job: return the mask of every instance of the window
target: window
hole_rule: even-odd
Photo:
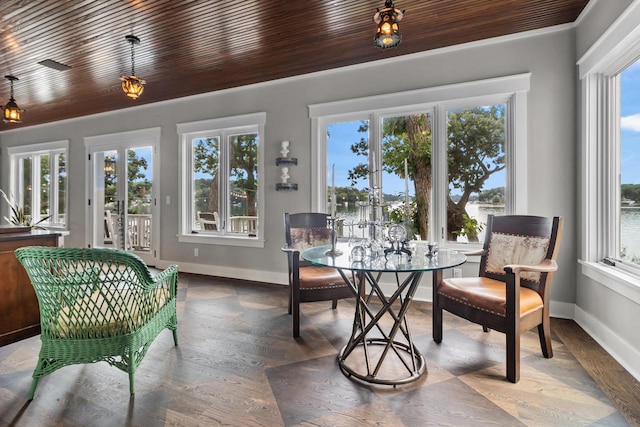
[[[329,212],[328,181],[326,177],[331,176],[336,188],[337,215],[344,219],[343,235],[368,236],[369,188],[381,186],[384,203],[384,219],[406,223],[413,235],[451,245],[481,242],[487,214],[526,213],[526,158],[526,93],[529,83],[529,74],[445,87],[365,99],[310,106],[311,116],[317,137],[314,141],[314,150],[320,159],[326,158],[326,165],[318,165],[319,178],[314,186],[317,209]],[[376,106],[380,108],[359,112],[355,108]],[[469,92],[483,95],[467,99]]]
[[[640,104],[637,100],[637,95],[640,91],[640,61],[637,61],[620,73],[620,146],[619,150],[620,166],[620,201],[617,205],[619,209],[618,213],[619,221],[620,239],[616,255],[621,259],[640,267]]]
[[[640,34],[627,28],[635,28],[640,17],[640,5],[631,5],[625,13],[578,62],[582,91],[582,163],[581,178],[582,188],[581,211],[583,216],[581,239],[581,257],[584,273],[595,280],[623,293],[627,292],[626,284],[637,283],[637,278],[640,273],[640,248],[636,248],[637,236],[640,232],[640,223],[635,223],[636,203],[635,187],[640,183],[640,178],[635,175],[640,162],[635,156],[638,152],[640,107],[636,102],[639,83]],[[614,266],[616,272],[613,276],[599,261]]]
[[[10,195],[23,210],[30,224],[52,227],[65,227],[67,223],[67,163],[68,141],[55,142],[8,148],[8,153],[10,157]]]
[[[246,245],[253,246],[248,240],[258,240],[262,221],[262,185],[260,178],[261,158],[265,112],[256,114],[188,123],[177,125],[181,140],[181,241],[195,242],[199,241],[232,244],[231,239],[244,239]]]

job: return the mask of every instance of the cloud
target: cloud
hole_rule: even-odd
[[[621,128],[626,130],[630,130],[638,132],[640,132],[640,114],[636,114],[634,115],[623,117],[621,119]]]

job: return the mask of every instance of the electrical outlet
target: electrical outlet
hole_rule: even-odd
[[[459,268],[454,268],[453,271],[454,278],[461,278],[462,276],[462,270]]]
[[[195,247],[197,248],[194,248],[194,257],[198,257],[199,255],[199,248]]]

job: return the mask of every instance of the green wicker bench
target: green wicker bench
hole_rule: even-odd
[[[165,327],[172,330],[174,342],[178,346],[176,308],[177,266],[173,265],[154,276],[138,256],[124,251],[109,249],[38,247],[32,246],[18,249],[14,253],[27,271],[39,301],[42,345],[29,394],[29,400],[33,399],[39,378],[49,374],[64,366],[105,361],[129,374],[130,394],[134,395],[134,374],[153,341]]]

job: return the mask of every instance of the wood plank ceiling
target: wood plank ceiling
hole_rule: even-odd
[[[126,0],[1,0],[0,5],[0,76],[13,75],[20,79],[14,85],[14,97],[20,108],[26,109],[22,124],[0,124],[0,131],[55,121],[255,83],[424,51],[499,36],[574,22],[589,0],[395,0],[395,7],[406,11],[400,26],[404,41],[396,48],[382,50],[373,46],[374,24],[372,20],[373,12],[384,5],[384,0],[230,0],[224,1]],[[128,99],[121,90],[119,77],[131,72],[131,50],[124,37],[129,34],[135,34],[142,42],[135,49],[135,70],[137,76],[148,81],[143,95],[137,100]],[[0,80],[0,104],[8,102],[10,88],[8,80]],[[68,70],[60,71],[38,64],[46,59],[70,66]]]

